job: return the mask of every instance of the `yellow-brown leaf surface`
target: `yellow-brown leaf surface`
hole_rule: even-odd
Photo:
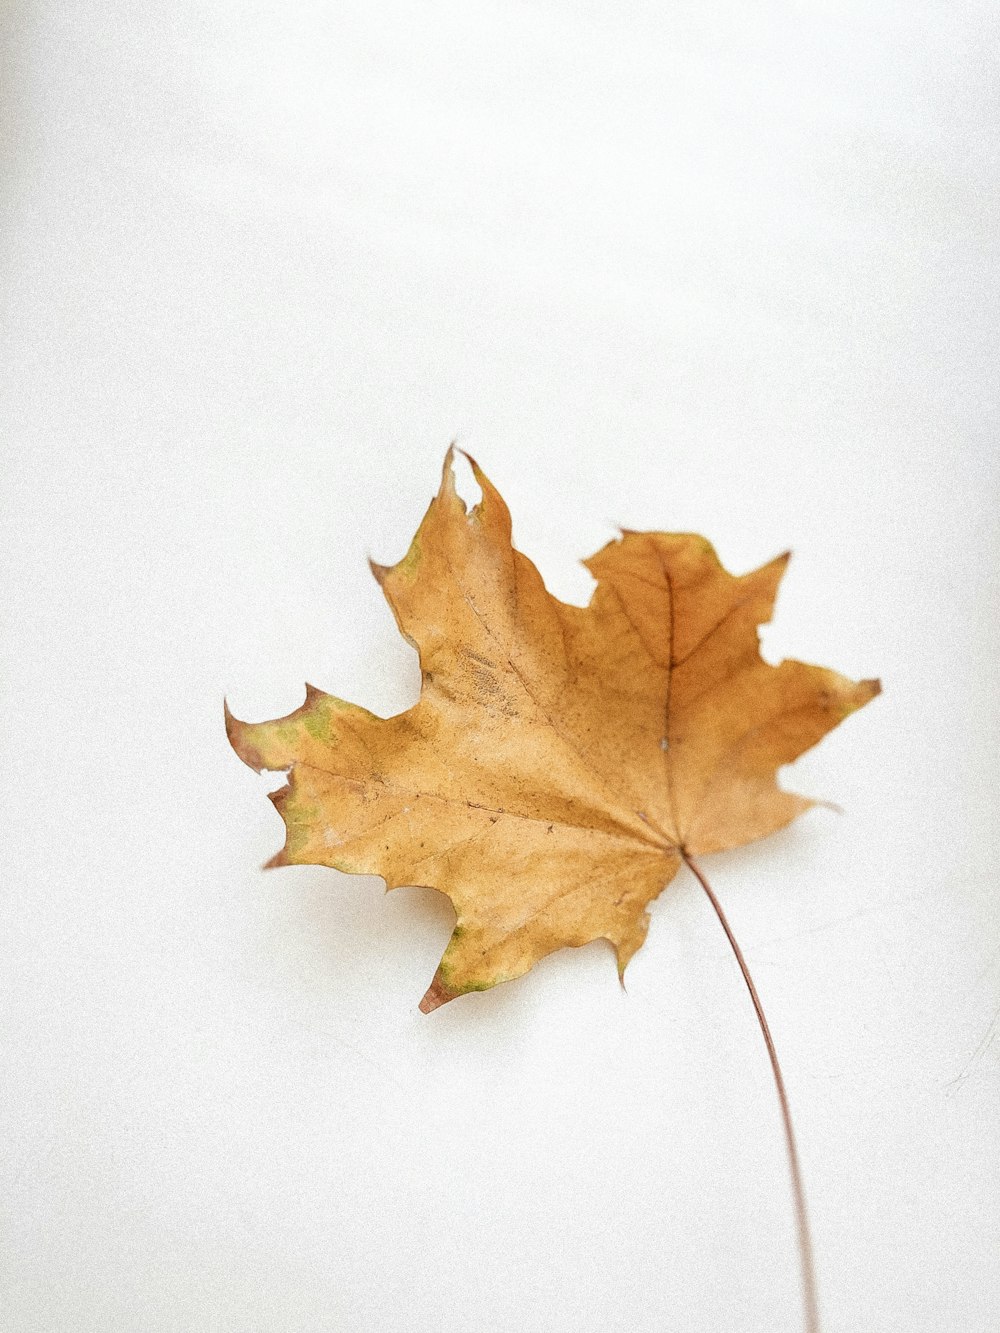
[[[384,878],[388,886],[427,885],[449,896],[458,921],[422,1008],[514,978],[551,951],[605,937],[615,946],[620,973],[645,939],[648,903],[670,882],[684,858],[740,845],[782,827],[813,802],[779,789],[775,773],[879,692],[878,681],[853,682],[832,671],[794,661],[769,666],[759,655],[757,627],[769,619],[787,555],[741,578],[726,573],[709,542],[695,535],[626,532],[585,563],[598,582],[588,607],[566,606],[548,593],[533,563],[512,547],[509,511],[499,494],[471,459],[483,499],[469,512],[455,489],[450,450],[440,486],[404,559],[390,569],[372,566],[404,635],[418,649],[423,681],[418,703],[388,720],[308,686],[304,705],[284,719],[252,725],[227,715],[227,733],[240,758],[257,770],[288,770],[288,784],[271,797],[286,824],[286,844],[270,864],[311,863]]]

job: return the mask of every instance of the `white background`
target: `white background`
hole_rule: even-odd
[[[795,548],[766,650],[883,678],[885,694],[801,761],[786,783],[846,808],[813,812],[781,836],[706,864],[756,974],[787,1072],[813,1219],[825,1332],[987,1333],[1000,1325],[998,1168],[997,519],[998,30],[993,0],[976,3],[310,3],[6,2],[0,70],[3,122],[3,859],[0,1324],[5,1332],[446,1333],[789,1333],[802,1327],[787,1172],[766,1058],[739,975],[703,894],[682,875],[655,906],[649,938],[620,991],[610,951],[598,945],[552,957],[526,978],[422,1016],[415,1009],[451,930],[444,899],[318,868],[257,869],[281,842],[280,821],[223,737],[222,695],[243,718],[275,717],[299,704],[304,679],[387,714],[413,702],[419,675],[365,564],[399,558],[426,505],[452,436],[475,454],[512,506],[516,538],[560,596],[585,601],[589,579],[577,562],[624,526],[704,531],[736,572]]]

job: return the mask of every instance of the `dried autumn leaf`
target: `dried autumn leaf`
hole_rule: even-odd
[[[288,770],[288,784],[271,796],[286,825],[287,843],[270,864],[319,864],[384,878],[389,888],[424,884],[445,893],[456,907],[456,927],[421,1007],[426,1012],[458,995],[516,978],[551,951],[604,937],[615,946],[620,974],[647,935],[648,905],[666,887],[685,858],[734,847],[777,831],[814,802],[778,788],[775,773],[879,692],[878,681],[853,682],[832,671],[791,660],[770,666],[760,657],[757,627],[769,619],[787,554],[740,578],[726,572],[708,541],[696,535],[626,532],[584,563],[598,582],[588,607],[566,605],[549,594],[532,562],[512,547],[509,509],[471,458],[483,499],[469,512],[456,492],[450,450],[440,486],[404,559],[391,568],[373,567],[403,634],[418,650],[423,680],[420,700],[405,713],[386,719],[308,686],[304,705],[283,719],[251,725],[227,715],[227,732],[238,755],[255,770]]]

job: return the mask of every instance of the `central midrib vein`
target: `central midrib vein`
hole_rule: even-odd
[[[673,835],[677,846],[683,847],[683,839],[679,831],[673,779],[673,764],[672,760],[673,740],[671,733],[671,709],[673,674],[675,668],[674,653],[675,627],[675,598],[673,580],[662,551],[655,543],[651,543],[663,575],[667,594],[668,644],[664,714],[664,737],[666,744],[662,751],[664,759],[668,807],[673,827]]]

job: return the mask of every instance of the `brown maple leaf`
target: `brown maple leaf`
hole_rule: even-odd
[[[460,994],[516,978],[553,950],[604,937],[615,946],[620,974],[646,937],[649,904],[670,883],[682,861],[770,835],[815,802],[779,789],[775,773],[880,691],[877,680],[853,682],[830,670],[790,660],[771,666],[760,657],[757,627],[769,619],[787,554],[740,578],[729,574],[700,535],[626,532],[585,562],[597,585],[586,608],[564,604],[548,593],[534,564],[512,546],[509,509],[471,458],[483,498],[470,512],[456,492],[450,450],[440,486],[404,559],[390,569],[372,565],[403,634],[418,650],[422,672],[421,698],[411,709],[388,720],[308,686],[304,705],[283,719],[252,725],[226,715],[228,736],[240,757],[256,770],[288,770],[288,784],[271,796],[286,825],[286,844],[270,864],[319,864],[384,878],[388,888],[425,884],[449,896],[456,910],[456,927],[421,1007],[425,1013]]]

